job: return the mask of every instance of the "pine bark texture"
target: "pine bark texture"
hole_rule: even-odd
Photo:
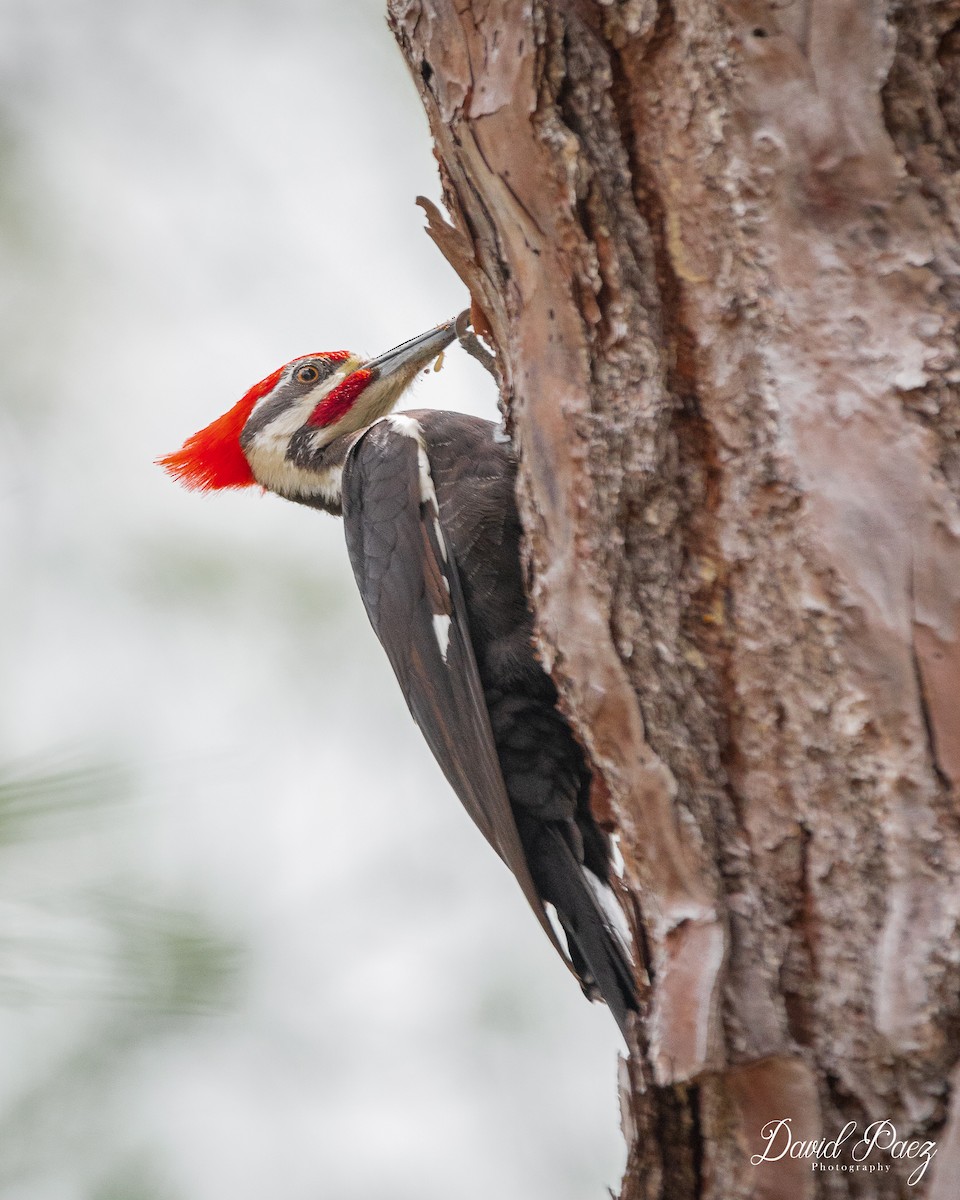
[[[775,8],[754,0],[389,0],[389,18],[430,118],[450,221],[430,211],[430,232],[467,286],[500,357],[504,409],[521,456],[520,497],[540,644],[597,777],[596,798],[620,836],[641,961],[645,1008],[621,1082],[629,1155],[623,1199],[960,1196],[960,290],[960,1],[806,0]],[[906,1184],[913,1162],[876,1176],[815,1173],[804,1159],[752,1165],[764,1122],[789,1116],[794,1138],[835,1137],[846,1121],[892,1120],[901,1136],[936,1139],[938,1154],[918,1185]]]

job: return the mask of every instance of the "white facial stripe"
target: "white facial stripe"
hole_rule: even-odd
[[[339,504],[341,495],[342,465],[328,467],[320,472],[307,470],[293,463],[285,457],[286,443],[274,450],[260,445],[258,439],[247,448],[246,455],[258,483],[268,490],[289,498],[318,497],[333,505]]]
[[[311,428],[309,421],[317,406],[351,374],[362,366],[362,360],[352,355],[348,360],[337,364],[335,371],[275,413],[270,406],[276,402],[278,391],[290,386],[294,373],[304,363],[302,358],[287,365],[275,389],[255,404],[246,426],[256,428],[258,414],[264,424],[244,442],[244,452],[259,485],[290,498],[321,497],[328,503],[339,503],[341,492],[341,469],[325,474],[308,468],[299,452],[300,466],[287,457],[292,441],[299,433],[302,451],[305,437],[315,456],[342,435],[356,431],[379,419],[396,401],[409,380],[401,377],[373,381],[359,393],[347,413],[332,425]],[[426,471],[430,493],[433,489],[422,441],[418,436],[421,458],[421,472]],[[444,557],[447,553],[437,526],[437,532]]]
[[[315,385],[273,418],[268,429],[283,426],[289,436],[304,424],[325,394],[332,390],[356,368],[357,360],[351,359],[341,364],[329,375],[318,380]],[[285,368],[276,386],[268,393],[257,401],[247,421],[252,420],[276,399],[278,391],[290,384],[295,371],[303,363],[296,359]]]
[[[338,504],[341,496],[342,467],[330,468],[320,472],[309,470],[292,462],[287,456],[291,440],[307,423],[312,413],[323,397],[355,368],[355,362],[351,360],[338,366],[336,371],[279,412],[261,429],[256,432],[246,446],[244,452],[258,483],[269,490],[290,498],[319,497],[330,504]],[[278,389],[288,384],[294,372],[301,364],[299,360],[289,364],[276,388],[254,406],[249,421],[253,421],[257,413],[275,400]],[[314,435],[317,450],[332,439],[330,430],[317,428]]]

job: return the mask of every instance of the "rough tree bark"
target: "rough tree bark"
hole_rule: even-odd
[[[747,0],[389,0],[390,22],[418,85],[436,143],[450,225],[431,210],[430,232],[466,284],[500,357],[503,404],[521,456],[520,493],[538,635],[621,841],[642,963],[645,1008],[622,1080],[629,1155],[623,1198],[960,1196],[960,513],[960,1],[804,0],[778,7]],[[916,1165],[875,1153],[886,1174],[813,1171],[809,1159],[752,1164],[765,1122],[790,1117],[794,1138],[835,1138],[846,1122],[893,1121],[901,1138],[934,1139],[938,1153],[918,1184],[906,1182]]]

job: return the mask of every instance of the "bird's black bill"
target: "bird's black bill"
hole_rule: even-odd
[[[373,373],[375,377],[382,378],[411,367],[417,368],[427,364],[456,339],[456,319],[451,319],[426,333],[419,335],[375,358],[364,364],[364,369]]]

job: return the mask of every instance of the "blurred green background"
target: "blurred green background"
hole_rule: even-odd
[[[426,236],[415,195],[440,196],[425,120],[378,1],[0,0],[0,1197],[4,1200],[521,1200],[602,1197],[621,1169],[615,1080],[618,1037],[609,1013],[585,1003],[507,873],[466,818],[414,728],[354,590],[338,522],[254,492],[202,497],[181,492],[151,464],[290,356],[331,348],[378,353],[461,309],[467,297]],[[448,352],[443,372],[420,380],[413,403],[496,415],[492,383],[470,359]]]

